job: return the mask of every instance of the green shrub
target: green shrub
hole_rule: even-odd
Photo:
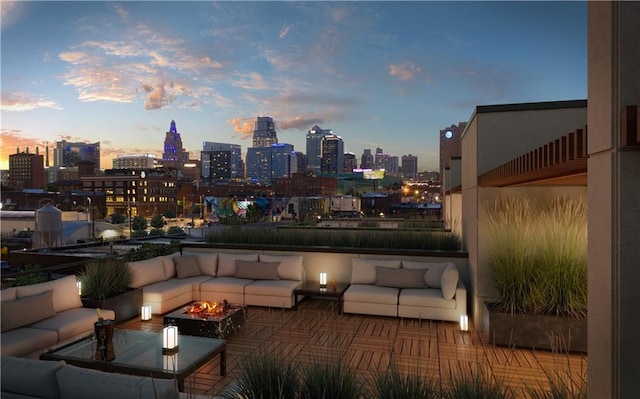
[[[177,226],[172,226],[168,228],[167,235],[182,235],[184,234],[184,230],[181,228]]]
[[[3,281],[3,288],[22,286],[28,285],[35,284],[47,281],[47,277],[45,273],[39,271],[41,268],[41,266],[36,264],[28,264],[20,267],[19,271],[25,273],[25,274],[18,275],[14,280]]]
[[[146,230],[134,230],[131,235],[132,238],[143,238],[148,236],[148,234]]]
[[[362,388],[357,382],[354,370],[346,365],[341,358],[324,361],[316,360],[311,364],[301,368],[301,383],[300,398],[309,399],[326,399],[330,398],[353,399],[359,398]]]
[[[116,258],[105,258],[87,263],[84,269],[79,276],[82,286],[82,293],[90,299],[97,300],[101,300],[127,292],[132,278],[131,274],[124,261]]]
[[[164,229],[160,228],[154,228],[149,232],[149,236],[161,236],[165,235],[165,233]]]
[[[495,380],[487,366],[477,363],[472,369],[462,373],[461,375],[453,379],[453,381],[442,388],[442,399],[515,399],[517,396],[512,388],[503,382]]]
[[[505,311],[515,313],[536,313],[580,317],[586,317],[587,307],[587,207],[583,200],[564,197],[556,197],[535,202],[525,198],[502,197],[485,205],[485,217],[481,229],[487,235],[489,246],[489,260],[491,268],[491,282],[499,297],[501,308]]]
[[[414,399],[429,399],[441,397],[437,384],[432,379],[425,377],[421,377],[417,372],[409,372],[403,375],[395,364],[392,364],[387,372],[378,372],[370,383],[370,393],[368,397],[375,398]]]
[[[239,367],[238,383],[218,395],[226,399],[292,399],[299,398],[298,394],[300,389],[298,371],[297,365],[293,362],[282,359],[271,353],[266,352],[262,352],[258,354],[249,354],[241,360]]]

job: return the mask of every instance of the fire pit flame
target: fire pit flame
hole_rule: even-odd
[[[186,307],[184,313],[196,316],[203,318],[217,317],[223,315],[228,311],[230,307],[228,301],[224,299],[222,303],[205,301],[200,302],[196,302]]]

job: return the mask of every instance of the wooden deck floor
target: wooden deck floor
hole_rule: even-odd
[[[236,334],[227,338],[227,376],[219,376],[219,363],[215,361],[200,368],[185,381],[185,391],[210,396],[217,394],[236,378],[240,362],[244,357],[266,350],[303,363],[310,363],[319,359],[341,356],[344,362],[355,369],[359,378],[366,379],[394,364],[403,372],[418,373],[445,385],[459,376],[479,373],[516,389],[519,397],[526,397],[526,387],[548,389],[547,375],[567,381],[581,381],[586,379],[587,359],[583,356],[495,347],[487,342],[486,337],[471,326],[468,332],[460,331],[457,323],[437,321],[370,316],[337,314],[335,302],[316,299],[306,299],[300,303],[298,310],[249,307],[247,324]],[[160,331],[162,327],[162,316],[154,316],[151,321],[130,320],[120,324],[119,328]]]

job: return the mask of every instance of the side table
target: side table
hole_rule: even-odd
[[[346,283],[336,283],[335,288],[330,282],[326,288],[321,288],[318,281],[307,281],[303,286],[294,290],[295,302],[294,306],[297,311],[298,299],[299,296],[308,296],[324,298],[338,301],[338,313],[342,314],[342,303],[344,292],[346,291],[350,284]]]

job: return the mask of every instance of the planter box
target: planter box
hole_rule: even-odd
[[[542,315],[516,314],[504,313],[491,310],[491,305],[485,304],[485,310],[489,316],[489,324],[487,334],[488,342],[500,346],[511,346],[525,349],[552,350],[563,352],[574,352],[587,353],[587,319],[580,319]]]
[[[82,299],[83,307],[88,308],[94,308],[109,309],[115,311],[116,317],[115,323],[119,323],[140,315],[143,295],[142,288],[138,288],[129,291],[123,294],[113,297],[107,298],[103,300],[93,300],[83,297]]]

